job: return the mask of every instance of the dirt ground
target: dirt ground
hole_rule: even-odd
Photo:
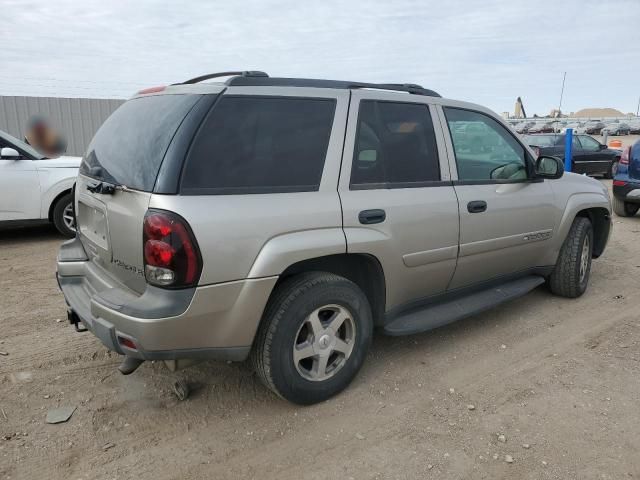
[[[622,219],[614,216],[614,230],[605,256],[594,261],[590,286],[583,298],[572,300],[553,297],[543,288],[494,310],[422,335],[396,338],[377,336],[364,368],[350,387],[334,399],[312,407],[296,407],[275,397],[259,383],[245,364],[206,363],[173,375],[160,364],[147,363],[128,378],[115,371],[120,358],[108,352],[90,333],[78,334],[65,322],[65,304],[54,279],[55,257],[61,239],[51,228],[0,231],[0,352],[0,396],[0,479],[241,479],[411,479],[415,478],[604,479],[640,478],[640,294],[640,217]],[[69,422],[51,426],[44,421],[48,410],[61,406],[78,407]],[[170,391],[173,379],[185,378],[195,387],[191,398],[180,403]]]

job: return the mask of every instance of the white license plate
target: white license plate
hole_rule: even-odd
[[[79,226],[81,234],[97,246],[105,251],[109,251],[108,233],[108,229],[106,216],[103,210],[96,206],[86,204],[81,200],[78,201],[77,223]]]

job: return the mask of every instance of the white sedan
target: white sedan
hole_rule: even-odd
[[[72,198],[72,190],[77,176],[81,158],[65,156],[53,159],[47,158],[26,143],[13,137],[6,132],[0,131],[0,225],[20,224],[29,222],[52,222],[61,233],[69,238],[75,236],[75,222]]]

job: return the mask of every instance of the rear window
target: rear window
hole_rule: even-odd
[[[92,140],[80,168],[80,173],[96,179],[144,191],[152,191],[165,153],[176,131],[187,114],[201,96],[197,95],[178,95],[168,94],[135,98],[124,103],[105,121]]]
[[[564,142],[562,137],[555,136],[551,135],[527,135],[523,137],[526,144],[529,145],[541,147],[550,147],[563,144]]]
[[[283,97],[225,96],[219,100],[202,125],[189,152],[182,178],[181,194],[194,194],[274,193],[318,190],[326,156],[335,110],[335,99]]]

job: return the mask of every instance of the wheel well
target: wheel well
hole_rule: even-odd
[[[383,320],[385,309],[386,292],[384,272],[377,258],[367,254],[337,254],[304,260],[288,267],[279,277],[276,287],[287,278],[300,273],[312,271],[320,271],[332,273],[346,278],[358,285],[366,296],[371,307],[374,325],[380,325]]]
[[[606,244],[611,226],[610,221],[610,215],[607,209],[603,208],[590,208],[578,212],[577,217],[584,217],[589,219],[593,228],[593,232],[594,242],[592,255],[595,258],[599,257],[602,253]]]
[[[49,206],[48,217],[49,222],[53,222],[53,211],[57,203],[64,195],[72,193],[72,189],[69,189],[62,192],[57,195]]]

